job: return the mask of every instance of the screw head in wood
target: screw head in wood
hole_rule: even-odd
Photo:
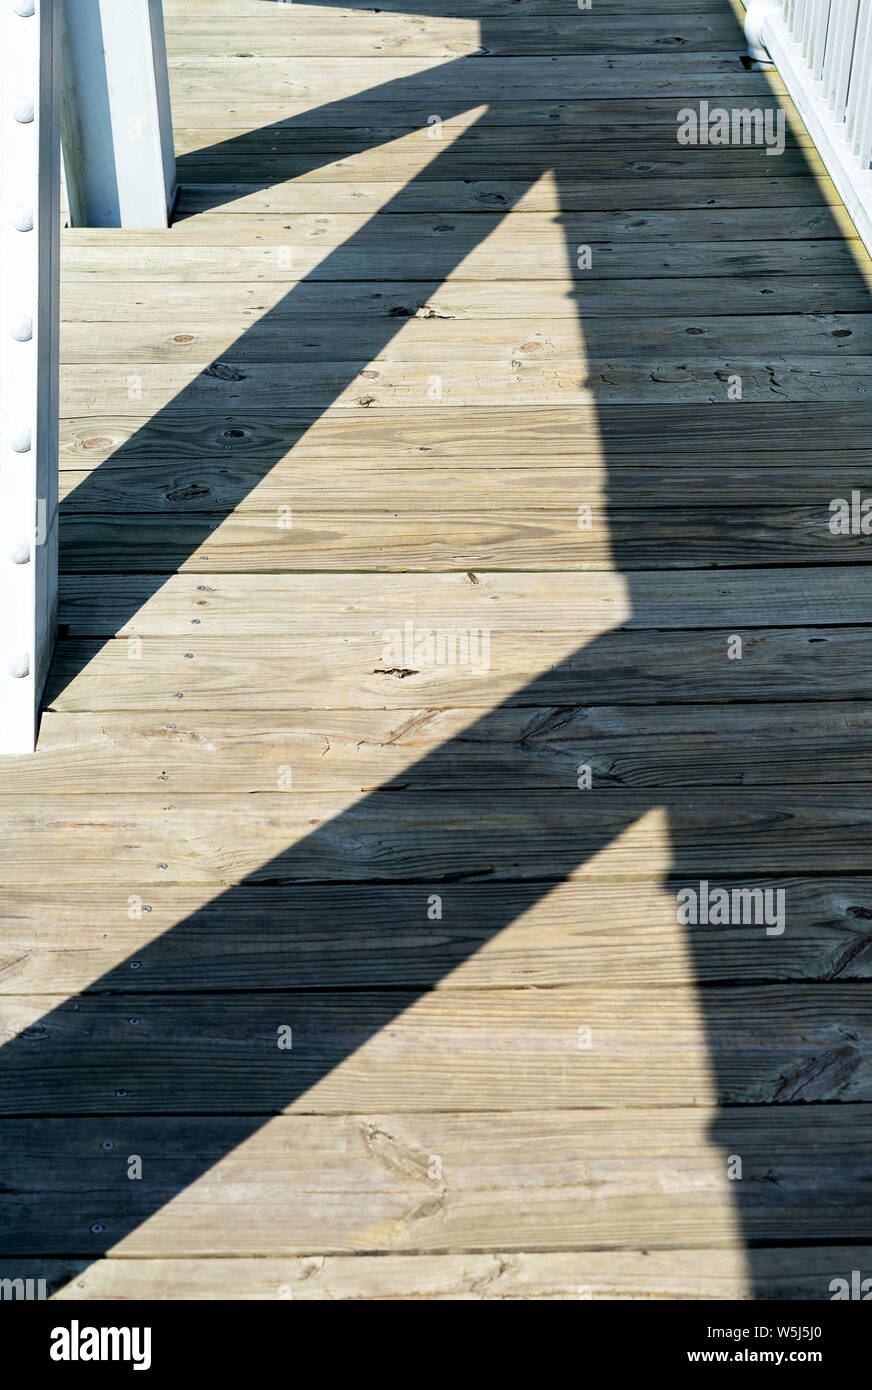
[[[24,342],[32,339],[33,329],[33,322],[31,316],[23,314],[14,317],[10,327],[11,336],[17,341]]]

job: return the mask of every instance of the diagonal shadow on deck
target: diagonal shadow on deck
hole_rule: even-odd
[[[306,975],[286,923],[269,922],[276,960],[285,952],[286,972],[275,972],[274,992],[246,993],[243,979],[216,1051],[173,1039],[171,1021],[156,1034],[127,1027],[130,1005],[105,999],[128,988],[129,960],[93,984],[91,994],[69,1001],[0,1049],[0,1104],[32,1164],[29,1191],[0,1194],[2,1248],[13,1256],[75,1251],[89,1260],[111,1249],[222,1157],[220,1139],[197,1151],[183,1150],[134,1115],[227,1115],[225,1152],[304,1095],[512,920],[638,823],[645,812],[662,810],[670,827],[675,881],[709,877],[716,839],[721,879],[737,872],[743,879],[802,873],[823,824],[832,831],[832,868],[850,873],[863,855],[871,816],[853,798],[786,788],[777,818],[790,832],[773,837],[771,798],[725,796],[719,823],[680,783],[653,788],[613,785],[573,794],[526,790],[469,794],[448,791],[459,748],[448,743],[295,844],[139,953],[140,981],[173,979],[169,1005],[181,1016],[201,984],[176,963],[197,958],[204,929],[216,954],[233,951],[235,898],[266,883],[324,885],[325,931],[331,932],[330,885],[358,885],[371,920],[392,921],[399,883],[409,896],[391,974],[402,986],[325,995],[299,988]],[[752,1151],[749,1180],[734,1189],[754,1277],[754,1247],[821,1239],[821,1213],[809,1211],[800,1174],[824,1163],[829,1148],[844,1156],[842,1107],[811,1108],[789,1154],[773,1152],[768,1110],[743,1103],[774,1099],[773,1058],[796,1070],[822,1059],[829,1071],[816,1099],[868,1099],[858,1021],[872,1022],[867,996],[836,994],[826,1027],[798,994],[786,1048],[766,1055],[760,994],[710,985],[730,978],[733,940],[727,931],[718,942],[689,938],[715,1084],[722,1106],[710,1138],[726,1154]],[[509,698],[504,707],[531,706],[530,739],[556,731],[564,712],[608,700],[619,671],[631,721],[633,704],[716,702],[723,695],[697,667],[681,664],[685,636],[659,614],[646,614],[650,593],[637,576],[634,546],[616,529],[611,548],[629,589],[632,617],[618,629],[592,638]],[[446,915],[451,912],[452,884],[511,884],[511,898],[479,892],[480,916],[467,934],[452,935],[429,960],[417,947],[403,960],[407,921],[420,920],[427,891],[444,889]],[[818,636],[797,629],[782,665],[823,699],[856,697],[868,690],[868,658],[846,686]],[[309,280],[366,280],[365,266],[383,243],[383,224],[375,218],[319,264]],[[43,1116],[110,1116],[118,1185],[103,1179],[96,1126],[93,1157],[85,1163],[62,1119]],[[489,127],[487,113],[429,164],[420,179],[462,178],[483,162],[476,135]],[[138,456],[191,412],[189,387],[107,461],[106,469]],[[467,244],[404,248],[426,265],[424,301],[476,246],[480,232],[473,227]],[[439,99],[442,119],[491,100],[487,62],[461,58],[438,72],[468,72],[469,99]],[[577,179],[582,150],[546,151],[517,177],[519,190],[550,171],[560,187]],[[287,310],[299,287],[247,331],[237,348],[247,361],[258,361],[258,339],[298,331]],[[861,1155],[832,1172],[833,1211],[843,1211],[867,1179]],[[387,82],[367,99],[400,102],[424,122],[433,102],[419,99],[420,79]],[[488,788],[493,710],[463,733],[459,750],[475,749],[483,788]],[[93,1229],[70,1230],[65,1191],[94,1183]],[[388,315],[367,320],[371,338],[355,372],[376,358],[405,320]],[[683,408],[691,425],[709,410],[728,411],[733,444],[743,435],[742,406],[688,404]],[[144,1181],[129,1183],[116,1156],[140,1147],[150,1134]],[[835,1224],[824,1238],[835,1243],[872,1239],[872,1221],[860,1209],[851,1230]],[[655,408],[645,449],[665,455],[674,441]],[[598,318],[585,318],[583,276],[576,292],[589,357],[597,357]],[[854,276],[853,261],[831,225],[829,266]],[[779,978],[775,938],[761,941],[760,981]],[[721,651],[726,634],[702,604],[695,627]],[[214,515],[193,513],[186,544],[195,549],[209,534]],[[737,672],[730,697],[756,700],[754,669]],[[415,179],[382,210],[385,216],[414,207]],[[709,305],[693,302],[693,316],[719,313],[721,280],[713,274]],[[275,1050],[276,1025],[295,1025],[293,1053]],[[636,647],[632,629],[662,628],[659,646]],[[275,461],[290,452],[303,430],[274,437]],[[217,396],[211,416],[240,415],[228,382],[226,407]],[[565,209],[562,220],[571,247],[584,220]],[[59,661],[50,680],[49,702],[72,673]],[[850,764],[850,733],[832,752],[834,766]],[[85,510],[100,469],[76,493],[76,509]],[[745,1036],[755,1082],[747,1084],[749,1063],[734,1052],[736,1035]],[[214,147],[213,156],[246,148],[245,137]],[[765,93],[765,80],[743,77],[744,90]],[[600,432],[608,462],[610,429],[604,409]],[[783,401],[784,414],[802,418],[803,405]],[[735,863],[725,861],[725,832],[734,846]],[[791,237],[791,209],[784,209],[785,245]],[[47,1082],[57,1103],[45,1106]],[[40,1155],[53,1182],[41,1178]],[[446,1072],[446,1108],[453,1103]]]

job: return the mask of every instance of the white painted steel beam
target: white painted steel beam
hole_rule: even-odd
[[[165,41],[161,0],[62,0],[64,31],[62,101],[62,133],[65,181],[70,222],[74,226],[143,228],[167,227],[175,194],[175,166]]]
[[[57,586],[58,369],[58,279],[60,164],[59,137],[59,26],[57,6],[49,0],[0,0],[0,42],[2,85],[0,104],[0,753],[24,753],[33,751],[40,699],[54,640]]]

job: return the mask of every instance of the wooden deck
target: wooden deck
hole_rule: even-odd
[[[255,0],[166,0],[181,200],[168,232],[66,231],[63,258],[61,624],[36,756],[1,767],[0,1274],[45,1274],[62,1297],[829,1297],[830,1280],[872,1265],[872,934],[872,576],[868,536],[830,533],[831,500],[872,493],[872,269],[801,129],[778,158],[757,147],[680,147],[675,114],[686,104],[787,105],[773,76],[746,71],[739,25],[728,0],[598,0],[589,14],[562,0],[391,0],[378,11]],[[699,885],[784,890],[786,926],[679,924],[676,893]]]

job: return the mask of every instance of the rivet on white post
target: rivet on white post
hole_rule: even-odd
[[[11,430],[9,441],[11,449],[17,453],[25,453],[30,451],[32,442],[32,435],[29,426],[20,426]]]
[[[13,111],[14,119],[21,124],[31,124],[34,120],[34,103],[32,97],[26,94],[19,94],[15,99],[13,106]]]

